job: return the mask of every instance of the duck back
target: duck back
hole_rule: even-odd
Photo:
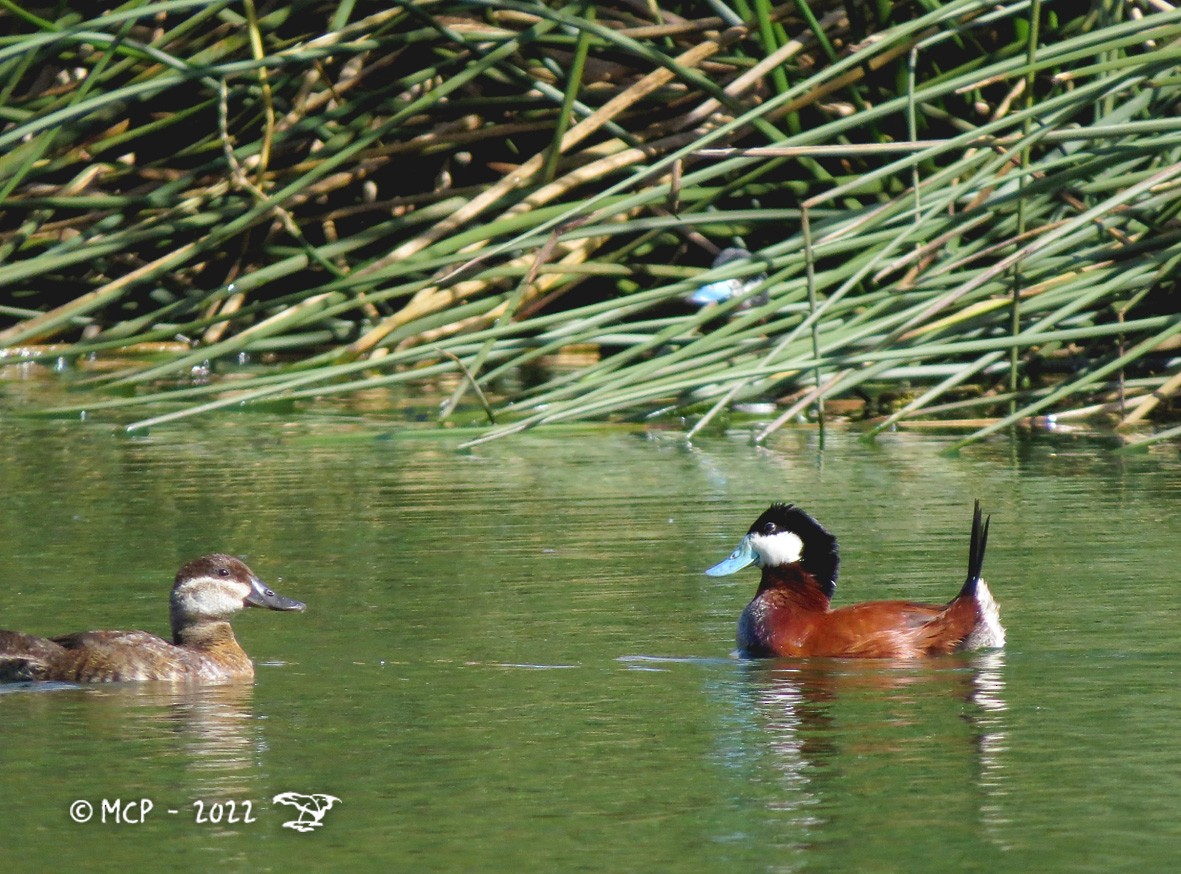
[[[10,631],[0,631],[0,681],[11,682],[34,681],[52,681],[85,683],[133,681],[202,682],[222,682],[251,679],[254,675],[253,666],[246,654],[232,637],[210,650],[194,650],[177,646],[149,633],[141,631],[90,631],[48,639]]]
[[[65,651],[61,646],[48,639],[12,631],[0,630],[0,682],[18,682],[50,679],[55,666]]]

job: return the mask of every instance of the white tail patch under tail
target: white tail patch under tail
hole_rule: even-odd
[[[974,596],[980,612],[980,620],[960,646],[963,650],[996,649],[1003,648],[1006,637],[1005,629],[1001,623],[999,608],[983,578],[976,581]]]

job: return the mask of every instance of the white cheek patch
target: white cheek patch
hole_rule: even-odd
[[[750,545],[758,556],[758,566],[763,567],[774,567],[792,564],[798,562],[802,555],[803,543],[800,537],[793,533],[785,531],[770,535],[750,534]]]
[[[234,581],[205,578],[199,578],[188,581],[175,590],[174,599],[184,615],[217,617],[218,616],[229,616],[243,609],[245,597],[249,594],[249,586]]]

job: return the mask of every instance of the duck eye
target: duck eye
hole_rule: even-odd
[[[764,524],[761,533],[765,536],[769,536],[778,532],[778,526],[773,522],[769,521]]]
[[[226,577],[230,575],[228,568],[222,567],[218,569],[219,576]]]

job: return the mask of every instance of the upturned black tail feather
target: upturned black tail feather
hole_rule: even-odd
[[[960,592],[958,597],[975,597],[976,588],[981,576],[991,516],[983,517],[979,499],[975,503],[970,545],[968,571],[966,580]]]

